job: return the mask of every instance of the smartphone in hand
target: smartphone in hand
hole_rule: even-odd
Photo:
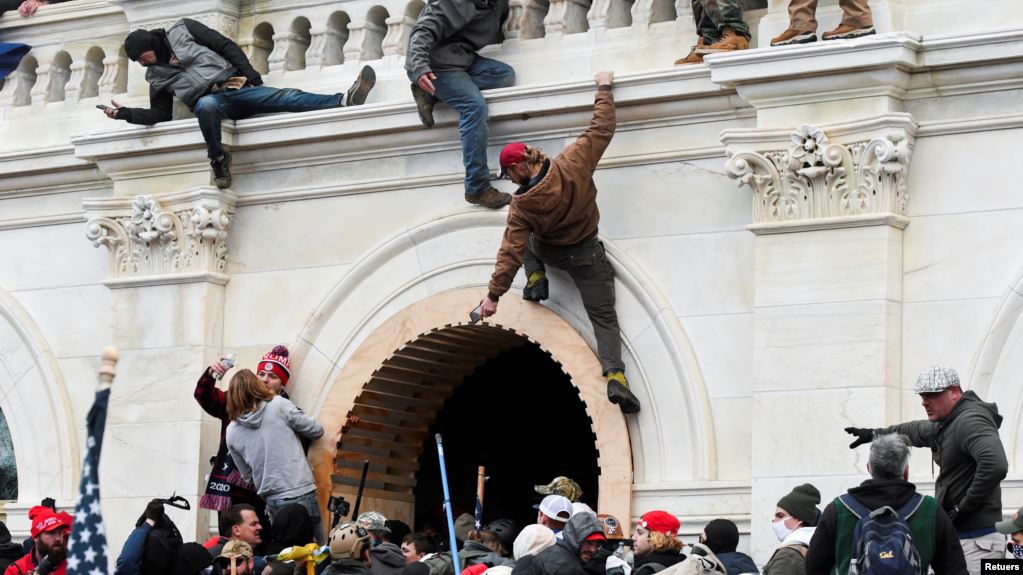
[[[480,322],[481,318],[480,311],[482,303],[478,305],[469,313],[470,319],[470,324],[474,325]]]
[[[95,106],[97,107],[95,108],[105,111],[112,109],[111,107],[103,104],[99,104]]]

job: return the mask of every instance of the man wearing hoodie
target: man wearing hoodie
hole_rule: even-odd
[[[699,542],[705,546],[714,554],[724,567],[728,575],[738,575],[750,573],[758,575],[759,571],[753,559],[744,553],[736,551],[739,541],[739,532],[735,523],[729,520],[719,518],[711,521],[706,525],[699,537]]]
[[[806,575],[848,574],[855,547],[854,530],[861,514],[887,506],[899,512],[905,506],[916,507],[907,521],[911,531],[913,543],[920,557],[920,568],[926,572],[929,566],[936,575],[960,575],[966,572],[965,560],[952,522],[932,497],[918,494],[913,484],[908,482],[910,449],[906,437],[894,434],[877,437],[871,445],[867,467],[872,478],[849,490],[846,496],[837,498],[824,509],[812,539],[806,558]]]
[[[894,425],[884,429],[846,428],[847,432],[857,437],[850,448],[871,442],[877,436],[894,433],[907,436],[913,446],[931,448],[933,462],[941,468],[935,483],[935,498],[954,523],[970,575],[980,575],[982,559],[998,559],[1004,556],[1004,537],[996,532],[995,524],[1002,519],[1001,510],[1002,506],[1000,484],[1007,474],[1008,463],[998,432],[1002,419],[996,404],[983,402],[973,391],[962,392],[959,377],[953,368],[933,365],[921,373],[913,389],[921,398],[928,419]]]
[[[12,541],[12,537],[8,529],[4,523],[0,521],[0,573],[6,570],[8,566],[20,558],[25,554],[25,550],[21,544]]]
[[[406,560],[400,547],[394,543],[386,542],[382,542],[372,547],[369,552],[370,564],[370,569],[373,575],[399,575],[406,565]]]
[[[772,524],[776,536],[781,543],[763,569],[764,575],[804,575],[807,550],[814,532],[819,512],[816,506],[820,503],[821,497],[818,489],[810,484],[804,484],[797,487],[778,501]]]
[[[563,537],[553,545],[539,552],[529,564],[527,568],[522,568],[517,562],[511,574],[518,575],[584,575],[583,565],[590,561],[606,538],[603,529],[595,515],[587,513],[580,513],[569,519],[563,532]]]
[[[134,30],[125,38],[124,47],[126,56],[146,68],[146,80],[150,86],[150,108],[125,108],[112,101],[113,106],[104,110],[108,117],[135,124],[150,125],[172,119],[172,97],[176,97],[195,113],[206,144],[216,186],[224,189],[231,185],[231,156],[221,146],[221,123],[223,119],[237,120],[264,113],[297,112],[363,104],[375,81],[375,72],[368,66],[363,67],[356,81],[346,94],[319,95],[295,89],[278,89],[264,86],[260,75],[253,67],[239,46],[218,32],[195,20],[182,18],[167,29]]]
[[[519,187],[512,201],[502,242],[487,294],[480,303],[480,316],[486,318],[496,313],[500,297],[508,291],[519,268],[525,265],[527,284],[523,292],[523,299],[538,302],[548,298],[548,281],[545,275],[545,264],[561,268],[569,274],[579,290],[586,312],[593,327],[603,374],[607,379],[607,398],[628,415],[640,411],[640,402],[629,388],[621,356],[621,341],[615,305],[614,270],[607,260],[604,246],[597,238],[600,215],[596,201],[597,192],[592,175],[612,138],[617,124],[612,93],[613,71],[603,71],[596,74],[597,93],[590,127],[555,159],[548,158],[542,151],[519,142],[508,144],[500,153],[501,177],[509,176]]]

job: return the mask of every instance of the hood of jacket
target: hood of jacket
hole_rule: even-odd
[[[314,528],[309,513],[301,504],[291,503],[280,508],[276,513],[270,529],[271,533],[270,541],[265,550],[265,554],[275,554],[288,547],[295,546],[303,546],[314,541]]]
[[[563,539],[559,544],[564,545],[576,555],[578,555],[581,542],[585,540],[588,536],[594,533],[605,533],[596,516],[590,513],[579,513],[572,516],[567,523],[563,532]]]
[[[782,546],[786,546],[794,544],[802,544],[808,546],[813,535],[817,527],[802,527],[795,530],[788,535],[782,543]]]
[[[395,575],[404,569],[405,565],[405,558],[400,548],[393,543],[385,542],[374,547],[370,550],[371,562],[370,570],[375,575]]]
[[[915,485],[903,479],[880,480],[868,479],[856,487],[849,489],[848,493],[870,510],[875,510],[882,507],[887,506],[897,510],[910,500],[916,492]]]
[[[996,404],[982,401],[973,390],[964,391],[961,398],[946,417],[940,422],[945,426],[949,425],[955,419],[965,413],[970,412],[980,415],[990,420],[996,428],[1000,428],[1003,418],[999,413]]]
[[[556,538],[552,530],[543,525],[536,524],[532,524],[527,526],[519,533],[514,542],[513,547],[513,556],[516,561],[528,555],[535,555],[539,553],[543,550],[555,544]]]
[[[244,414],[237,417],[234,421],[240,425],[248,428],[255,429],[259,428],[262,423],[265,411],[270,402],[263,401],[252,411]],[[277,397],[270,400],[273,401],[277,399]]]
[[[544,214],[552,212],[563,203],[559,195],[560,187],[552,185],[554,172],[551,168],[550,158],[545,163],[539,176],[539,181],[528,184],[519,190],[513,198],[518,208],[526,212]]]

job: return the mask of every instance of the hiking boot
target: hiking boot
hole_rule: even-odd
[[[634,414],[639,412],[641,407],[639,401],[629,388],[627,379],[622,371],[611,371],[606,374],[607,378],[607,395],[610,402],[614,404],[618,404],[623,414]]]
[[[842,24],[834,30],[822,34],[822,40],[828,40],[851,39],[872,35],[876,33],[875,29],[872,25],[859,27]]]
[[[230,167],[232,158],[228,152],[224,151],[220,157],[210,162],[214,177],[214,184],[221,189],[230,187],[232,179],[230,171]]]
[[[507,205],[511,202],[512,198],[510,194],[500,191],[492,187],[489,187],[481,193],[475,194],[465,194],[465,200],[470,203],[492,209],[498,209]]]
[[[528,301],[539,302],[548,298],[549,294],[549,282],[545,275],[545,271],[536,271],[529,275],[527,284],[523,291],[523,299]]]
[[[737,34],[732,27],[725,26],[720,40],[708,46],[701,48],[693,48],[697,53],[703,55],[749,49],[749,39]]]
[[[780,35],[771,40],[771,46],[784,46],[816,42],[817,38],[815,32],[804,32],[788,29]]]
[[[420,88],[417,84],[413,83],[411,86],[412,93],[417,107],[417,111],[421,122],[424,127],[429,128],[433,127],[434,123],[433,113],[433,109],[437,99]]]
[[[345,106],[356,106],[364,104],[367,98],[369,93],[375,85],[376,77],[374,69],[367,65],[362,68],[356,80],[346,93]]]
[[[705,48],[705,43],[703,38],[699,37],[696,45],[692,47],[691,51],[686,57],[676,60],[674,63],[675,66],[703,63],[703,56],[697,51]]]

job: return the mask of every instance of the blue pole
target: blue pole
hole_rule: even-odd
[[[455,535],[455,531],[450,499],[441,434],[437,433],[435,437],[437,445],[442,483],[444,503],[451,545],[450,550],[454,568],[455,575],[459,575],[461,570],[457,547],[457,539]]]

